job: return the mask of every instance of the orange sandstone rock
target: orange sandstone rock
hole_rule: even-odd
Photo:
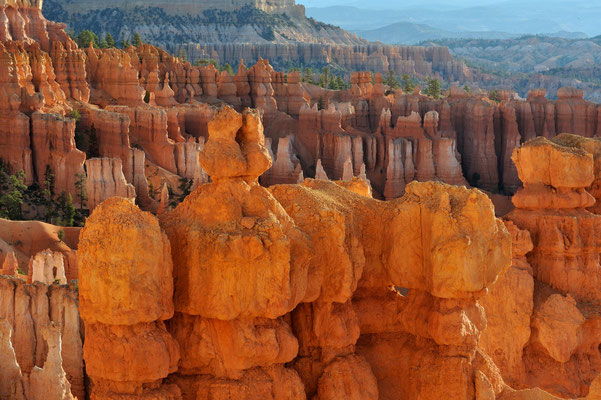
[[[189,314],[228,320],[240,317],[261,317],[276,318],[293,309],[305,296],[308,252],[306,240],[270,194],[257,184],[257,177],[270,166],[269,154],[263,146],[262,127],[255,114],[247,113],[242,116],[229,108],[223,108],[210,125],[210,138],[201,154],[201,164],[209,174],[216,173],[213,184],[204,185],[195,191],[173,212],[162,216],[161,222],[172,243],[196,243],[173,252],[176,289],[175,294],[176,310]],[[255,222],[250,230],[241,225],[244,218],[252,218]],[[230,164],[228,169],[217,168],[225,162]],[[190,224],[192,229],[183,227]],[[256,276],[264,276],[260,281]]]
[[[179,368],[179,373],[186,375],[210,375],[227,378],[238,379],[243,375],[243,371],[256,367],[268,367],[274,364],[282,364],[292,361],[298,353],[298,343],[287,323],[281,319],[274,320],[263,318],[249,319],[238,319],[230,321],[211,319],[185,314],[178,313],[169,323],[169,328],[183,350],[181,362]]]
[[[479,301],[485,310],[487,325],[479,340],[479,346],[489,354],[500,370],[505,381],[511,385],[515,385],[522,381],[525,373],[522,357],[523,350],[531,336],[531,320],[534,306],[533,301],[534,283],[532,268],[528,262],[526,256],[534,247],[529,232],[518,229],[512,221],[505,221],[506,226],[512,237],[512,264],[505,274],[500,275],[497,281]]]
[[[583,209],[594,204],[594,198],[584,190],[595,180],[594,155],[578,145],[579,141],[564,135],[558,141],[562,144],[556,144],[542,138],[532,140],[514,152],[514,158],[525,187],[514,198],[516,209],[506,216],[520,229],[526,230],[531,234],[533,249],[526,257],[532,268],[535,284],[533,294],[534,306],[531,321],[531,339],[522,351],[523,373],[513,372],[511,382],[517,387],[536,386],[556,395],[579,397],[585,396],[591,384],[601,370],[601,355],[597,349],[598,336],[596,304],[600,296],[596,287],[597,267],[593,260],[600,251],[595,239],[600,217]],[[535,169],[530,166],[520,167],[539,160],[531,158],[535,153],[547,158],[547,162]],[[496,318],[507,318],[507,314],[514,311],[492,308],[491,312],[501,312]],[[595,149],[594,142],[590,148]]]
[[[128,200],[120,198],[112,198],[99,205],[87,221],[86,227],[81,231],[78,255],[81,262],[79,267],[80,281],[80,306],[82,317],[87,324],[100,323],[111,325],[130,325],[168,319],[173,315],[173,304],[170,296],[173,291],[171,255],[170,246],[155,217],[140,210]],[[107,242],[106,233],[114,229],[113,239]]]
[[[120,394],[161,397],[153,391],[160,386],[160,380],[176,370],[179,357],[179,346],[167,331],[162,321],[172,317],[174,312],[172,299],[173,287],[170,245],[156,218],[140,210],[128,200],[121,198],[110,198],[94,210],[80,236],[80,295],[82,318],[86,326],[86,338],[84,349],[87,371],[94,384],[92,398],[112,399],[119,398]],[[113,240],[106,241],[105,229],[114,229]],[[179,391],[171,398],[177,399]]]
[[[553,142],[563,146],[581,149],[589,153],[593,156],[594,168],[594,180],[591,185],[586,190],[596,199],[596,203],[591,207],[589,207],[589,211],[599,214],[600,209],[601,191],[601,140],[594,138],[587,138],[580,136],[568,134],[561,134],[552,139]]]
[[[405,224],[391,223],[391,234],[412,250],[407,255],[406,248],[397,246],[390,242],[386,245],[384,254],[389,267],[388,274],[393,282],[408,288],[425,290],[438,297],[445,298],[461,298],[480,291],[495,282],[497,276],[509,266],[510,250],[508,235],[502,222],[496,220],[491,202],[483,193],[462,188],[448,187],[433,183],[423,184],[412,183],[407,188],[407,194],[399,204],[400,212],[395,218]],[[407,230],[407,223],[411,228]],[[467,259],[464,254],[470,255]]]

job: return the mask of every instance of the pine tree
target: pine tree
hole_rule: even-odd
[[[194,181],[190,179],[182,177],[180,178],[178,188],[179,194],[176,195],[171,188],[168,188],[170,193],[170,200],[169,204],[171,207],[175,207],[185,199],[191,192]]]
[[[337,81],[332,74],[329,79],[328,89],[333,90],[340,90],[340,88]]]
[[[305,68],[302,79],[302,81],[311,84],[313,84],[313,74],[311,68],[307,67],[308,68]]]
[[[322,74],[320,77],[318,84],[320,87],[325,88],[327,87],[327,81],[326,77]]]
[[[441,90],[440,83],[437,79],[433,78],[428,80],[428,85],[425,91],[425,93],[429,96],[434,98],[435,99],[439,99],[441,94]]]
[[[177,57],[182,59],[183,62],[187,61],[187,54],[185,48],[181,48],[179,51],[178,55]]]
[[[77,190],[77,194],[76,195],[78,199],[80,206],[80,210],[84,210],[84,206],[88,199],[86,187],[86,182],[87,178],[84,173],[79,173],[81,174],[76,174],[75,186]]]
[[[127,39],[123,39],[121,42],[121,48],[124,49],[128,48],[131,44]]]
[[[227,72],[230,75],[234,75],[234,72],[232,66],[228,63],[226,62],[224,66],[223,65],[223,70]]]
[[[497,102],[498,104],[501,100],[501,97],[499,93],[496,89],[492,89],[489,94],[489,98],[493,101]]]
[[[400,84],[398,81],[397,76],[395,72],[391,70],[389,70],[384,80],[384,84],[385,84],[390,87],[390,89],[394,90],[400,88]]]
[[[72,201],[72,197],[70,193],[67,193],[63,191],[58,199],[58,204],[60,212],[62,215],[61,221],[63,226],[73,226],[74,224],[75,212],[75,208]]]
[[[338,85],[338,90],[342,90],[346,89],[346,85],[342,78],[343,77],[338,76],[336,79],[337,87]]]
[[[0,217],[14,220],[18,220],[22,219],[22,205],[24,201],[24,194],[27,189],[27,187],[24,182],[25,178],[25,173],[21,171],[14,175],[9,176],[6,180],[6,173],[4,169],[1,172],[3,176],[2,194],[0,196]]]
[[[44,204],[46,211],[45,221],[49,223],[53,223],[54,219],[58,216],[58,214],[54,200],[55,177],[49,165],[47,165],[44,175],[43,188],[43,194]]]
[[[402,88],[405,93],[412,93],[415,88],[415,84],[411,78],[408,74],[403,74],[401,79],[402,81]]]
[[[322,72],[320,79],[320,86],[324,88],[328,88],[330,79],[330,68],[328,67],[323,67]]]
[[[93,32],[89,30],[82,30],[75,38],[76,42],[79,48],[86,48],[90,46],[90,42],[95,48],[99,47],[99,39],[97,35]]]
[[[107,33],[104,39],[109,47],[114,48],[116,45],[115,41],[113,37],[110,33]]]
[[[142,40],[140,33],[134,32],[132,40],[132,45],[138,47],[143,43]]]

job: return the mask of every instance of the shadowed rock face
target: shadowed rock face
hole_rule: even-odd
[[[71,286],[47,285],[39,282],[28,284],[14,277],[0,276],[0,345],[0,360],[3,368],[0,383],[0,394],[7,399],[73,399],[72,394],[83,399],[85,395],[84,378],[84,367],[82,345],[83,334],[80,330],[80,324],[76,289]]]

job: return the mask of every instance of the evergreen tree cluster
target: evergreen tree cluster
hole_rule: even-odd
[[[322,68],[317,85],[325,89],[336,90],[345,90],[350,88],[350,83],[344,81],[340,75],[335,75],[332,73],[330,68],[326,66]],[[313,83],[313,74],[311,68],[305,68],[301,81],[309,83]]]
[[[28,187],[25,183],[25,174],[22,170],[12,174],[10,166],[0,159],[0,218],[15,220],[25,220],[24,210],[27,209],[33,220],[41,220],[52,224],[64,226],[83,226],[87,212],[84,207],[87,197],[85,186],[85,174],[77,174],[76,186],[78,190],[77,196],[80,204],[79,210],[74,205],[72,195],[63,191],[59,195],[55,191],[55,178],[51,168],[47,165],[44,174],[43,184],[34,183]]]
[[[498,103],[502,100],[498,90],[494,89],[490,91],[489,96],[490,100],[494,101],[494,102]]]
[[[96,48],[100,48],[104,49],[109,48],[114,48],[118,47],[113,36],[108,32],[102,40],[96,33],[88,29],[84,29],[76,35],[73,31],[68,32],[71,38],[75,40],[79,48],[87,48],[91,44]],[[125,39],[121,41],[119,48],[126,48],[131,45],[138,46],[144,43],[139,33],[134,32],[130,40]]]
[[[201,66],[212,65],[218,70],[221,72],[225,71],[231,76],[235,75],[234,69],[233,68],[230,64],[226,62],[226,63],[222,65],[212,58],[208,59],[200,59],[196,60],[193,64],[195,66]],[[180,52],[181,54],[181,49]]]

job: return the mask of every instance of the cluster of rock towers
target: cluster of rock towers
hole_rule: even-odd
[[[601,107],[583,100],[581,91],[562,88],[556,101],[546,100],[542,91],[532,91],[526,101],[501,91],[499,104],[480,92],[469,94],[454,86],[443,99],[391,90],[370,73],[352,73],[350,90],[330,91],[302,82],[298,73],[280,74],[264,60],[232,76],[211,66],[196,67],[150,45],[123,49],[81,49],[64,33],[64,26],[43,19],[39,2],[9,0],[0,6],[0,157],[12,171],[24,170],[26,184],[41,183],[47,167],[55,174],[55,191],[77,194],[76,177],[85,174],[91,215],[81,232],[40,223],[0,221],[2,272],[0,279],[0,399],[36,400],[95,399],[193,400],[258,399],[593,399],[599,397],[601,365],[600,260],[601,140]],[[498,220],[488,195],[468,185],[513,196],[514,210]],[[193,182],[194,191],[176,208],[169,206],[169,195],[183,178]],[[94,150],[78,148],[77,135],[95,143]]]

